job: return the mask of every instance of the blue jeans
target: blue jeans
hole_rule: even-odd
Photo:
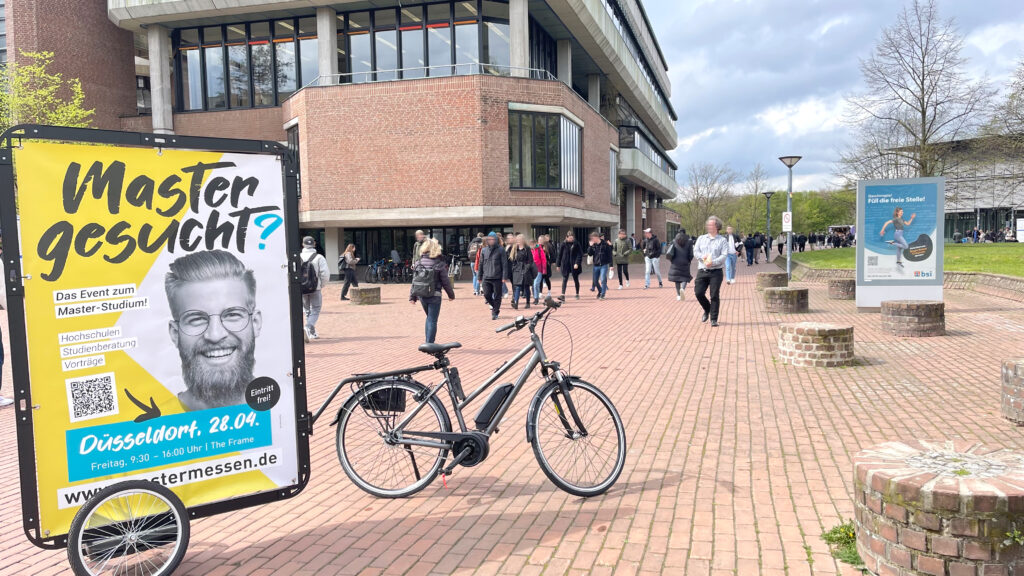
[[[653,258],[645,257],[645,286],[649,287],[650,283],[650,279],[652,272],[656,275],[660,286],[662,283],[662,276],[660,270],[660,258]]]
[[[513,287],[513,291],[512,302],[518,304],[519,299],[521,295],[525,296],[527,303],[531,302],[530,301],[530,285],[521,286],[517,285]]]
[[[478,271],[474,270],[473,273],[473,289],[475,295],[480,292],[481,285]]]
[[[539,299],[543,286],[543,274],[538,273],[533,282],[533,294],[535,299]]]
[[[420,299],[420,303],[426,315],[425,332],[425,343],[434,343],[437,331],[437,324],[442,302],[442,298],[437,296]]]
[[[725,265],[725,279],[728,281],[733,280],[735,277],[738,254],[727,254]],[[749,260],[749,254],[748,257]]]
[[[608,288],[607,284],[607,280],[609,269],[609,265],[594,266],[595,283],[598,288],[598,292],[601,297],[605,296]]]

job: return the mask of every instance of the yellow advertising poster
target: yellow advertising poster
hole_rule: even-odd
[[[78,507],[101,488],[126,479],[152,480],[172,489],[188,508],[297,484],[298,466],[288,269],[281,159],[274,155],[230,153],[26,140],[14,153],[21,252],[40,534],[44,539],[67,533]]]

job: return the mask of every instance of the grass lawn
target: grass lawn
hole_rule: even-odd
[[[1024,243],[1002,243],[998,244],[987,244],[965,245],[945,244],[944,270],[954,272],[985,272],[1010,276],[1024,277]],[[816,268],[855,269],[855,248],[844,248],[802,252],[794,255],[794,261]]]

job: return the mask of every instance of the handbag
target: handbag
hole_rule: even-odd
[[[589,265],[593,265],[593,256],[589,255],[588,254],[586,261],[586,263],[589,267]]]

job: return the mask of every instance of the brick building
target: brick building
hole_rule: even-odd
[[[440,239],[450,253],[464,254],[468,241],[480,231],[548,233],[559,240],[566,231],[612,230],[622,227],[640,238],[644,227],[652,227],[664,240],[678,228],[678,217],[662,205],[676,195],[675,167],[667,154],[677,143],[666,63],[639,0],[466,0],[433,2],[294,0],[146,0],[19,0],[14,10],[8,1],[8,34],[16,48],[54,50],[61,73],[82,78],[98,127],[180,134],[277,140],[299,149],[302,194],[300,218],[305,232],[319,237],[332,266],[347,243],[356,243],[364,262],[388,256],[393,248],[408,258],[416,228]],[[67,13],[75,13],[77,26],[67,26]]]

